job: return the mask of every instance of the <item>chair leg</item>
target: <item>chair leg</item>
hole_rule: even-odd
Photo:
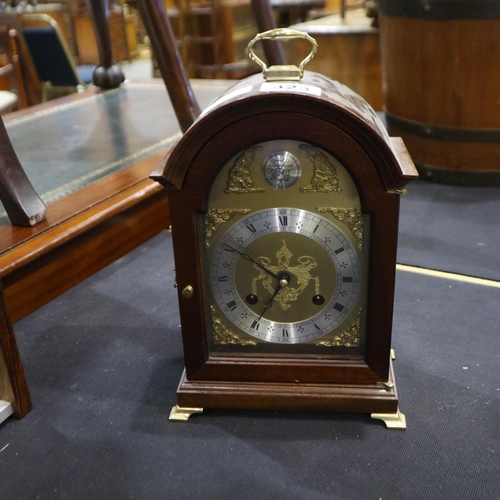
[[[12,404],[13,412],[17,418],[22,418],[32,410],[32,403],[27,384],[17,344],[4,302],[3,288],[0,283],[0,400]]]

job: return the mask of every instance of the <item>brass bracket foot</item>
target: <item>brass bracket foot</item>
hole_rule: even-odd
[[[405,415],[400,412],[398,407],[397,413],[392,414],[376,413],[372,413],[371,416],[374,419],[379,419],[383,421],[386,425],[387,429],[395,429],[406,430],[406,419]]]
[[[199,413],[203,413],[203,408],[194,408],[180,407],[177,405],[172,408],[169,418],[169,421],[180,422],[187,422],[189,418],[192,414]]]

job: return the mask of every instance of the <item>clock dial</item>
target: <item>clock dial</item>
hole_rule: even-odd
[[[237,154],[220,170],[210,189],[207,213],[203,217],[204,252],[202,256],[207,295],[207,321],[211,326],[210,343],[215,352],[230,356],[241,352],[246,355],[307,356],[362,356],[364,347],[364,327],[361,319],[366,297],[365,289],[368,261],[361,249],[368,239],[369,221],[361,212],[361,204],[355,184],[346,169],[330,154],[312,145],[290,140],[278,140],[256,144]]]
[[[293,154],[288,151],[276,151],[267,156],[262,164],[262,175],[266,182],[272,187],[276,189],[286,189],[294,185],[299,179],[301,175],[301,167],[299,161]]]
[[[358,300],[361,277],[360,266],[355,249],[341,230],[325,218],[308,211],[291,208],[272,208],[253,213],[230,227],[219,242],[214,252],[210,268],[210,281],[214,297],[220,309],[233,326],[251,336],[272,343],[305,343],[322,337],[339,327],[352,311]]]

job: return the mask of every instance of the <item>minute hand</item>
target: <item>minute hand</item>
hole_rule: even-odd
[[[240,255],[246,260],[250,261],[256,265],[260,268],[265,272],[279,281],[280,281],[280,278],[274,273],[270,270],[265,267],[249,255],[245,253],[243,253],[232,247],[226,243],[223,244],[231,250],[234,251]]]

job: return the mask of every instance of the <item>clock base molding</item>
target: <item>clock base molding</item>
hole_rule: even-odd
[[[187,421],[192,413],[200,413],[207,408],[217,409],[286,410],[334,412],[363,413],[370,413],[373,418],[383,420],[388,429],[406,429],[406,418],[399,410],[398,400],[392,362],[388,383],[370,384],[348,384],[343,385],[252,382],[187,380],[185,370],[182,375],[177,393],[178,405],[173,408],[170,417],[170,421]]]

